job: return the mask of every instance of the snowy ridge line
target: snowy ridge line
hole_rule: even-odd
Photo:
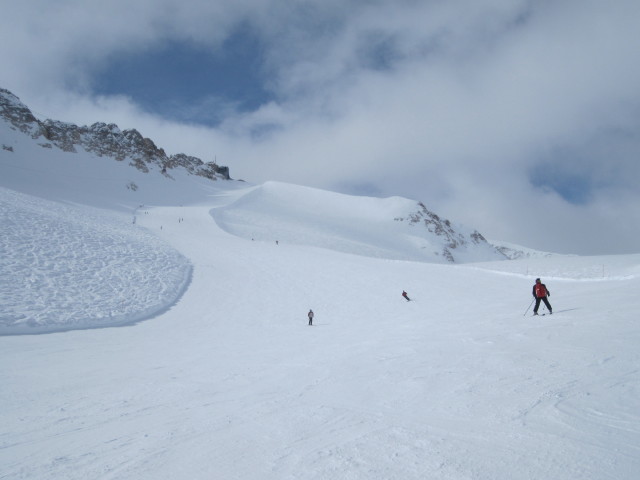
[[[0,220],[6,232],[0,239],[0,276],[4,279],[0,286],[0,335],[36,333],[114,326],[134,323],[166,311],[186,290],[191,281],[192,267],[188,260],[157,237],[144,229],[132,224],[129,215],[66,203],[51,202],[0,187]]]

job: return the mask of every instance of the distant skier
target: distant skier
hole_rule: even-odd
[[[537,278],[533,287],[532,293],[535,299],[535,306],[533,312],[534,315],[538,315],[538,311],[539,307],[541,301],[543,301],[549,311],[550,314],[552,314],[552,308],[547,298],[550,294],[550,293],[545,284],[541,283],[540,278]]]
[[[310,309],[308,313],[308,318],[309,320],[308,325],[312,327],[314,315],[314,312]]]
[[[411,301],[411,300],[408,296],[408,295],[406,291],[403,291],[402,295],[407,301]]]

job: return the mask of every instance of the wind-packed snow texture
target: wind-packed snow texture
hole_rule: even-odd
[[[402,200],[375,201],[273,183],[257,187],[176,176],[176,180],[137,172],[122,163],[31,147],[11,137],[1,141],[14,149],[0,151],[2,258],[0,315],[5,333],[28,317],[43,329],[67,328],[108,313],[148,320],[117,328],[82,329],[39,335],[0,335],[0,479],[101,479],[110,480],[241,479],[282,480],[305,479],[511,479],[636,479],[640,469],[640,335],[639,322],[640,255],[600,257],[554,256],[456,265],[397,259],[399,252],[416,252],[402,232],[375,225],[382,207],[394,212]],[[531,288],[537,276],[550,288],[553,315],[531,317]],[[313,197],[323,196],[322,205],[310,212],[306,207]],[[315,310],[314,327],[307,326],[306,312]],[[400,296],[404,288],[413,300],[409,303]],[[352,213],[367,220],[358,227]],[[356,252],[358,241],[370,256]],[[300,211],[289,200],[299,197]]]
[[[38,333],[73,328],[108,326],[132,322],[162,311],[183,293],[191,274],[191,266],[187,259],[148,232],[131,225],[135,219],[126,224],[121,216],[96,209],[77,205],[63,205],[0,188],[0,223],[4,229],[0,240],[0,273],[5,280],[0,287],[0,302],[3,306],[0,316],[0,333]]]

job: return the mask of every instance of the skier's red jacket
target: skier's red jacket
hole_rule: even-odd
[[[550,294],[549,293],[545,285],[541,283],[536,283],[533,288],[533,293],[534,297],[539,298],[543,298]]]

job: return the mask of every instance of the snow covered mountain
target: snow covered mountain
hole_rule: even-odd
[[[0,121],[0,471],[0,478],[23,480],[57,479],[154,480],[195,479],[327,480],[510,479],[635,479],[640,468],[640,371],[637,352],[640,273],[640,255],[594,257],[529,255],[513,261],[458,263],[494,255],[473,233],[438,218],[418,203],[401,198],[381,199],[354,197],[274,182],[256,186],[199,175],[185,166],[168,169],[142,156],[147,174],[129,156],[120,162],[74,143],[74,154],[41,137],[31,138],[39,124],[27,121],[27,134],[12,122]],[[553,315],[531,317],[533,278],[541,276],[552,293]],[[308,327],[306,314],[311,307],[316,314],[313,327]],[[445,259],[444,247],[455,256],[455,265]],[[413,301],[400,297],[405,288]]]
[[[120,131],[116,124],[95,123],[90,126],[83,126],[52,120],[39,121],[25,105],[17,97],[7,90],[0,88],[0,117],[11,125],[12,129],[17,130],[31,137],[43,148],[51,148],[56,147],[63,151],[76,153],[80,150],[99,156],[110,157],[118,161],[127,160],[130,165],[146,173],[153,169],[159,169],[163,175],[170,176],[170,171],[177,168],[182,168],[193,174],[202,176],[214,180],[218,178],[229,179],[229,168],[219,166],[214,162],[205,163],[198,158],[181,154],[167,156],[163,149],[157,147],[151,139],[145,138],[135,129]],[[2,146],[3,150],[12,151],[11,143],[4,139]]]
[[[377,257],[435,262],[466,262],[505,259],[504,255],[487,242],[479,232],[441,218],[416,201],[400,198],[380,199],[348,196],[301,187],[272,183],[260,187],[235,204],[217,212],[215,217],[228,231],[247,238],[272,239],[336,249],[345,252]],[[85,127],[49,120],[41,122],[10,92],[0,89],[0,118],[6,123],[0,127],[2,134],[2,163],[5,168],[39,170],[51,168],[64,172],[63,177],[85,175],[85,186],[107,201],[129,202],[131,207],[141,204],[157,204],[159,194],[167,189],[168,183],[188,191],[192,188],[177,181],[185,173],[213,180],[229,179],[229,169],[182,154],[168,156],[149,139],[143,137],[135,130],[120,131],[117,126],[98,123]],[[96,175],[98,166],[104,170],[100,178],[111,178],[115,176],[113,165],[96,161],[100,157],[115,159],[143,173],[158,172],[172,182],[159,182],[154,177],[153,186],[145,187],[150,179],[137,175],[136,180],[122,179],[119,186],[104,193],[87,178]],[[67,192],[74,192],[76,188],[66,188],[56,194],[62,199]],[[278,218],[266,214],[274,211],[272,207],[278,207]],[[133,179],[134,171],[123,171],[127,175]],[[16,181],[5,181],[5,186],[15,185]],[[40,184],[23,180],[22,184]],[[335,231],[340,231],[340,238],[335,237]],[[37,144],[41,149],[32,149]],[[122,191],[123,185],[129,192]]]
[[[380,258],[434,262],[468,262],[506,259],[477,232],[460,225],[455,225],[431,212],[421,203],[399,197],[385,198],[355,197],[311,188],[272,182],[267,182],[227,206],[213,210],[212,214],[221,227],[232,234],[253,240],[272,241],[276,240],[292,244],[315,246],[343,252]]]

